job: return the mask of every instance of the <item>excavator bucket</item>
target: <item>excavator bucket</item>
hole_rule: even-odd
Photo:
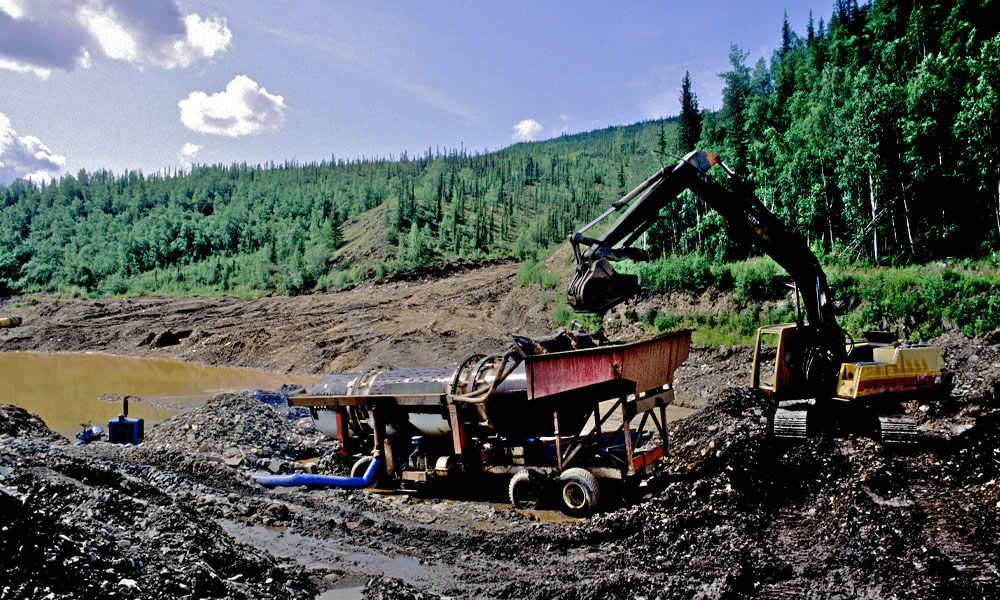
[[[639,290],[638,280],[637,276],[617,273],[605,257],[589,263],[589,267],[579,269],[576,275],[570,284],[568,294],[568,303],[576,311],[582,313],[602,313],[613,306],[637,294]]]

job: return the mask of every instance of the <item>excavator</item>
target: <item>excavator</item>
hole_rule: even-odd
[[[874,431],[884,444],[911,443],[917,439],[916,424],[903,408],[902,401],[946,390],[952,380],[938,348],[927,344],[902,344],[885,332],[866,332],[864,339],[853,339],[838,323],[833,312],[833,299],[824,271],[804,238],[787,227],[741,182],[736,173],[712,153],[697,150],[660,169],[583,228],[568,237],[578,266],[567,292],[569,305],[580,313],[602,313],[639,293],[638,277],[616,272],[611,263],[624,260],[640,261],[649,259],[647,252],[633,246],[658,218],[667,201],[688,189],[724,218],[730,233],[768,255],[789,274],[794,284],[797,322],[763,326],[757,332],[750,387],[777,403],[771,424],[776,438],[805,438],[822,428]],[[624,212],[597,238],[587,237],[586,232],[622,208]],[[728,188],[713,180],[708,171],[717,164],[728,178]]]

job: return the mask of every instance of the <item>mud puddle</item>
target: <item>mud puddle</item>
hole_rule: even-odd
[[[208,366],[171,359],[137,358],[85,353],[0,352],[0,402],[14,404],[40,416],[50,428],[70,438],[80,430],[83,423],[105,423],[120,413],[122,406],[98,400],[101,395],[114,394],[136,396],[144,401],[130,403],[129,415],[146,419],[147,427],[185,409],[201,405],[207,399],[221,392],[261,389],[277,389],[284,383],[306,385],[317,379],[312,377],[290,375],[247,369]]]
[[[365,532],[360,539],[362,543],[352,540],[350,535],[327,535],[321,539],[301,534],[289,528],[271,527],[249,524],[231,520],[220,520],[219,525],[233,538],[267,552],[281,560],[293,561],[312,570],[331,571],[331,589],[325,591],[319,598],[351,598],[353,593],[366,583],[368,577],[373,574],[400,580],[425,588],[436,582],[451,580],[455,575],[449,568],[441,565],[426,565],[411,557],[396,554],[390,550],[379,551],[368,546],[372,540],[366,539],[370,532]]]

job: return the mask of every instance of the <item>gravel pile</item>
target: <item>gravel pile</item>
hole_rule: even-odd
[[[399,580],[382,576],[378,576],[369,580],[364,589],[363,596],[364,600],[436,600],[441,597],[428,592],[422,592]]]
[[[279,562],[266,553],[236,542],[200,507],[205,495],[179,491],[179,476],[125,464],[115,456],[120,449],[102,443],[102,450],[49,443],[50,432],[0,440],[0,562],[3,566],[0,597],[25,599],[100,597],[135,598],[267,598],[312,597],[317,593],[301,567]]]
[[[7,437],[15,438],[20,437],[26,437],[53,442],[64,440],[63,437],[49,429],[47,425],[37,416],[28,412],[22,408],[6,404],[0,404],[0,439]]]
[[[266,469],[272,472],[288,472],[296,469],[295,460],[314,459],[333,452],[334,443],[314,429],[309,418],[291,422],[272,407],[247,394],[220,394],[210,399],[202,406],[167,419],[149,432],[144,443],[140,446],[142,454],[165,453],[175,455],[196,456],[204,460],[221,462],[228,466],[250,469]],[[300,464],[299,470],[307,470],[309,464]]]

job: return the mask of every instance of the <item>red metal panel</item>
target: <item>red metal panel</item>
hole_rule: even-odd
[[[684,330],[636,343],[530,356],[525,358],[529,398],[536,399],[615,379],[625,379],[636,382],[637,392],[647,391],[672,382],[674,370],[688,357],[690,341],[690,330]]]
[[[339,454],[345,457],[349,455],[347,445],[350,438],[347,434],[348,420],[347,412],[345,408],[338,408],[336,411],[336,416],[337,434],[339,442]]]
[[[614,349],[596,353],[588,351],[578,351],[541,355],[528,359],[527,365],[530,382],[530,397],[539,398],[621,377],[622,352]]]
[[[662,458],[664,454],[663,447],[659,446],[646,453],[633,457],[632,462],[633,471],[638,472],[644,467]]]
[[[672,382],[674,370],[687,358],[690,341],[690,331],[683,336],[655,338],[639,345],[624,346],[623,377],[636,382],[637,391],[647,391]]]
[[[466,441],[464,422],[457,406],[453,405],[448,406],[449,419],[451,424],[453,447],[455,454],[462,460]]]

